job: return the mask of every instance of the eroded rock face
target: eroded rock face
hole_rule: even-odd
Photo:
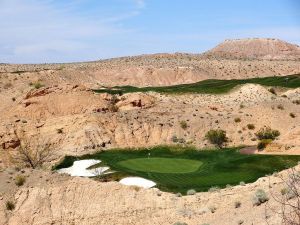
[[[264,177],[252,184],[223,189],[219,192],[198,193],[192,196],[178,197],[174,194],[161,192],[157,189],[142,189],[122,185],[115,182],[101,183],[88,178],[72,178],[66,175],[53,174],[36,170],[34,171],[25,170],[23,174],[27,176],[26,183],[18,189],[14,183],[5,183],[0,189],[4,195],[0,196],[0,225],[9,225],[82,224],[124,225],[131,224],[173,224],[178,221],[186,222],[191,225],[197,225],[201,223],[232,225],[233,221],[243,220],[245,224],[265,225],[266,221],[266,213],[269,224],[279,224],[281,220],[276,212],[281,206],[271,197],[267,205],[254,206],[252,202],[253,195],[257,189],[264,189],[270,197],[270,191],[274,195],[279,195],[283,185],[282,181],[278,176],[288,177],[284,171],[275,177]],[[8,199],[15,203],[15,208],[11,213],[5,209],[5,203]],[[8,181],[11,171],[5,171],[0,174],[1,181]],[[235,201],[241,203],[240,208],[235,208]],[[214,213],[209,210],[213,207],[217,208]]]

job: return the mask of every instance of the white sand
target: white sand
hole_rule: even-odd
[[[126,185],[131,185],[140,187],[145,188],[150,188],[156,185],[156,183],[150,180],[145,179],[140,177],[126,177],[128,178],[124,178],[119,181],[121,184]]]
[[[89,167],[101,162],[100,160],[96,160],[90,159],[92,160],[83,160],[75,161],[71,167],[58,170],[58,173],[66,173],[72,175],[70,176],[88,177],[92,177],[97,176],[102,174],[110,168],[108,167],[100,167],[93,169],[87,170]]]

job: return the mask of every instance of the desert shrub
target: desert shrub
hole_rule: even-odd
[[[182,129],[186,129],[188,126],[186,121],[180,121],[180,126]]]
[[[21,186],[25,183],[26,179],[24,176],[20,175],[19,175],[15,177],[15,183],[17,186]]]
[[[291,116],[289,117],[295,118],[297,116],[293,113],[288,114]]]
[[[280,135],[280,132],[278,130],[274,130],[269,127],[265,127],[263,128],[262,128],[256,133],[255,134],[259,140],[268,139],[274,140],[274,139]]]
[[[253,205],[259,206],[260,205],[263,203],[267,202],[269,199],[269,198],[264,190],[260,189],[258,189],[255,193],[252,200],[253,200]]]
[[[293,104],[300,105],[300,100],[293,100],[292,102]]]
[[[16,101],[16,98],[14,97],[13,96],[12,101]]]
[[[244,223],[244,220],[239,220],[238,223],[240,225]]]
[[[195,195],[197,192],[193,189],[191,189],[187,191],[187,195]]]
[[[64,133],[63,132],[63,130],[64,129],[61,128],[57,129],[57,133],[60,134]]]
[[[277,106],[278,109],[283,110],[284,108],[284,106],[280,104]]]
[[[237,123],[241,122],[241,119],[240,118],[236,118],[233,120]]]
[[[6,204],[6,209],[11,211],[14,210],[15,206],[15,204],[13,202],[9,201],[7,201]]]
[[[176,222],[172,225],[189,225],[187,223],[183,222]]]
[[[266,148],[268,144],[269,145],[272,141],[272,139],[262,139],[264,140],[260,140],[258,143],[257,148],[260,150],[262,150]]]
[[[108,110],[111,112],[118,112],[119,109],[118,106],[115,105],[115,104],[111,104],[108,106]]]
[[[180,193],[176,193],[176,197],[182,197],[182,194]]]
[[[44,87],[44,85],[38,81],[37,82],[31,83],[30,82],[30,86],[32,86],[36,89],[38,89],[42,87]]]
[[[210,130],[206,133],[205,138],[211,143],[215,145],[216,145],[221,148],[224,143],[227,142],[228,138],[226,136],[226,131],[219,129],[215,130]]]
[[[209,188],[208,192],[216,192],[220,191],[220,188],[216,186]]]
[[[236,207],[234,208],[239,208],[241,206],[241,202],[239,201],[235,201],[234,206]]]
[[[243,109],[245,106],[242,104],[240,104],[240,109]]]
[[[276,92],[274,88],[270,88],[268,91],[275,95],[276,95]]]
[[[255,125],[253,124],[247,124],[247,128],[250,130],[251,130],[255,129]]]
[[[171,137],[171,141],[175,143],[179,142],[178,141],[178,139],[176,135],[174,135]]]
[[[245,186],[245,182],[243,181],[241,181],[240,184],[241,186]]]

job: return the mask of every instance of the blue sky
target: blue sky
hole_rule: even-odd
[[[300,0],[294,0],[198,0],[0,0],[0,63],[35,63],[85,61],[121,56],[163,52],[184,52],[199,53],[209,49],[226,39],[253,37],[270,37],[279,38],[300,45]]]

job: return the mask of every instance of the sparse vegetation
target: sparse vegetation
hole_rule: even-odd
[[[255,193],[252,200],[253,200],[253,205],[258,206],[268,201],[269,199],[269,198],[264,190],[260,189],[258,189]]]
[[[14,210],[15,206],[15,204],[11,201],[7,201],[6,204],[6,209],[10,211]]]
[[[265,127],[263,128],[262,128],[256,133],[255,134],[259,140],[268,139],[275,140],[279,135],[280,137],[280,132],[278,130],[274,130],[269,127]]]
[[[195,195],[197,192],[193,189],[191,189],[187,191],[187,195]]]
[[[186,129],[188,126],[187,122],[185,121],[180,121],[180,126],[182,129]]]
[[[297,116],[293,113],[291,113],[289,114],[291,118],[295,118]]]
[[[250,130],[254,130],[255,129],[255,125],[253,124],[247,124],[247,128]]]
[[[30,83],[30,86],[32,86],[36,89],[38,89],[44,87],[44,84],[43,84],[39,81],[35,82]]]
[[[209,192],[216,192],[220,191],[220,188],[217,186],[213,186],[215,187],[211,187],[208,191]]]
[[[234,122],[238,123],[242,121],[241,120],[240,118],[236,118],[235,117]]]
[[[19,175],[15,177],[15,183],[17,186],[21,186],[25,183],[26,179],[24,176],[20,175]]]
[[[189,225],[187,223],[183,222],[176,222],[172,225]]]
[[[282,220],[282,224],[287,225],[293,225],[300,224],[300,203],[299,205],[300,199],[300,173],[296,168],[292,168],[287,171],[287,176],[281,174],[277,176],[285,186],[278,194],[271,189],[270,188],[270,192],[271,197],[278,205],[278,210],[274,210],[274,208],[267,207],[266,214],[268,209],[280,216]]]
[[[272,143],[273,140],[271,139],[263,139],[259,141],[257,146],[258,150],[262,150],[266,148],[270,143]]]
[[[227,142],[228,139],[226,135],[226,131],[219,129],[215,130],[211,130],[206,133],[205,138],[211,143],[219,147],[219,148],[223,148],[222,147],[225,142]]]
[[[37,144],[36,146],[32,147],[27,139],[23,134],[21,138],[19,136],[20,142],[20,144],[18,148],[18,153],[14,159],[18,162],[34,169],[38,167],[40,167],[46,162],[52,158],[53,154],[50,149],[50,144],[46,143],[42,144]]]

